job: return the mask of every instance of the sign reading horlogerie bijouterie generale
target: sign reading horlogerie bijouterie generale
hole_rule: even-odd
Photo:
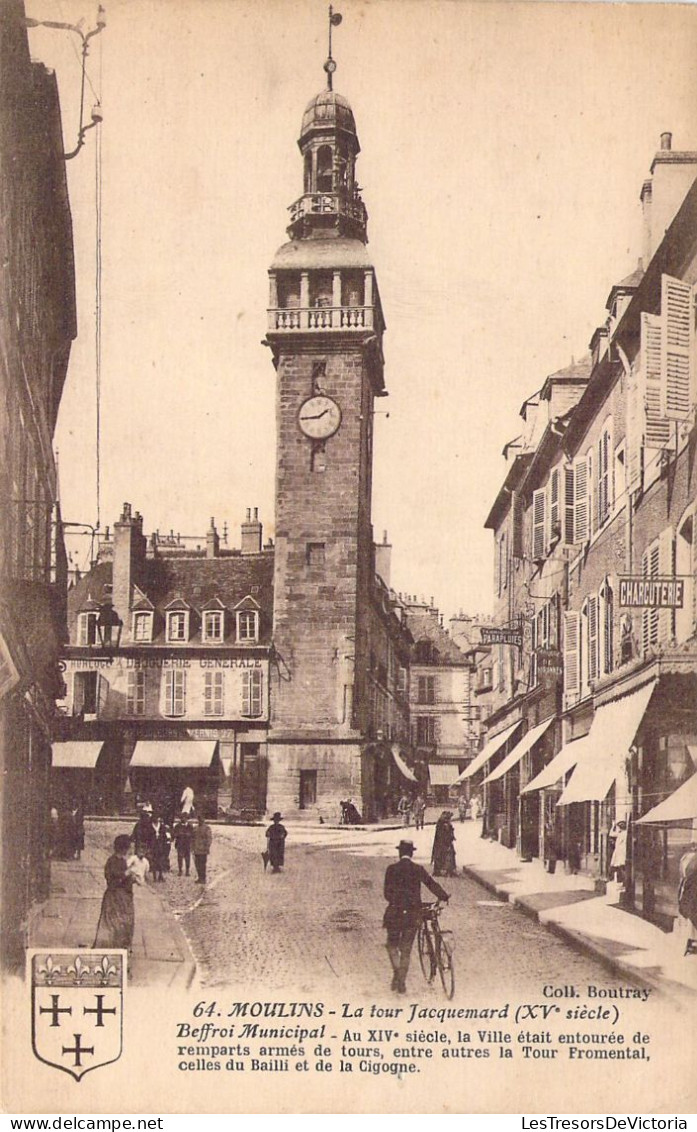
[[[619,578],[619,605],[624,608],[683,608],[684,598],[684,579],[673,577],[646,578],[625,576]]]

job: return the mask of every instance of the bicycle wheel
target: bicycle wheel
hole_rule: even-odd
[[[420,964],[424,976],[428,983],[432,982],[436,972],[436,965],[433,944],[428,924],[427,922],[422,922],[418,929],[417,944]]]
[[[455,982],[453,956],[453,946],[451,940],[445,937],[451,933],[440,933],[437,942],[436,961],[443,989],[448,999],[452,999],[454,994]]]

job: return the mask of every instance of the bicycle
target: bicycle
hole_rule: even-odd
[[[428,983],[432,983],[438,971],[446,998],[453,999],[455,984],[453,957],[454,943],[452,931],[441,929],[439,919],[443,906],[440,902],[422,903],[422,917],[417,936],[417,945],[421,969]]]

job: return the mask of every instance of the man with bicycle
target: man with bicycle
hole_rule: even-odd
[[[429,874],[425,868],[413,862],[412,857],[415,851],[413,841],[401,840],[398,846],[399,860],[387,867],[383,891],[387,904],[382,924],[387,930],[387,949],[393,971],[391,989],[400,993],[406,993],[406,979],[413,944],[422,916],[421,887],[422,883],[440,900],[447,902],[450,896]]]

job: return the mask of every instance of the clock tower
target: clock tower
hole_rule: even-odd
[[[335,65],[331,55],[325,65],[328,87],[310,101],[303,116],[299,144],[302,161],[303,193],[290,207],[289,240],[278,251],[271,266],[267,338],[277,375],[276,527],[273,636],[275,657],[271,675],[268,786],[268,806],[289,815],[337,817],[340,800],[350,799],[370,811],[370,771],[365,749],[370,711],[368,686],[358,674],[368,669],[371,595],[374,578],[374,555],[371,517],[373,398],[384,395],[382,341],[384,326],[374,268],[367,250],[367,214],[356,179],[356,160],[360,149],[353,112],[347,100],[331,88]]]

